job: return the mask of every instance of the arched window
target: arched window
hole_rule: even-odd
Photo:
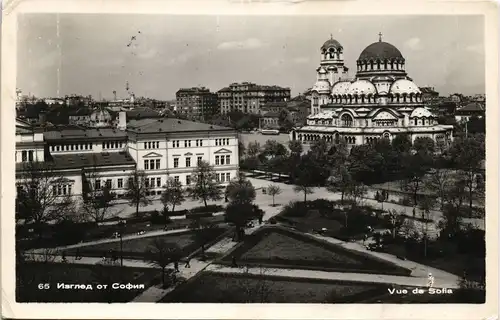
[[[348,127],[352,127],[353,125],[353,119],[349,114],[345,114],[341,116],[342,126]]]

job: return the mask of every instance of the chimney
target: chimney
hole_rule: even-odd
[[[46,113],[42,111],[40,111],[39,114],[39,123],[41,126],[45,126],[46,122]]]
[[[127,122],[126,111],[120,111],[119,114],[118,129],[122,131],[125,131],[127,127]]]

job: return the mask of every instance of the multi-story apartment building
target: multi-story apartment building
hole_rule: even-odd
[[[261,114],[260,108],[263,105],[270,102],[281,102],[290,100],[291,88],[285,88],[273,85],[272,86],[264,85],[258,85],[254,83],[246,82],[241,83],[235,83],[218,91],[219,110],[223,114],[227,113],[230,111],[240,111],[246,113]]]
[[[118,129],[108,128],[96,128],[86,129],[80,128],[45,131],[36,129],[30,124],[21,120],[16,121],[16,175],[19,183],[28,162],[36,161],[49,165],[53,174],[61,178],[54,187],[54,191],[61,195],[71,194],[77,196],[82,194],[83,186],[88,180],[88,173],[92,172],[96,189],[106,185],[117,194],[125,193],[130,174],[136,169],[145,171],[148,183],[152,188],[151,195],[159,195],[169,176],[180,181],[185,186],[189,186],[193,180],[191,176],[199,161],[204,160],[213,165],[219,182],[224,185],[237,176],[239,161],[237,132],[232,129],[178,119],[149,119],[133,120],[127,123],[125,112],[120,112]]]
[[[209,88],[201,87],[195,87],[191,88],[182,88],[176,92],[176,100],[177,112],[184,114],[193,119],[202,119],[208,116],[218,113],[217,94],[210,92]]]

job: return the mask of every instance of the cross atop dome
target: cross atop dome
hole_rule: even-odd
[[[332,41],[333,39],[333,34],[330,34],[331,38]]]
[[[382,34],[380,31],[378,35],[379,35],[379,42],[382,42]]]

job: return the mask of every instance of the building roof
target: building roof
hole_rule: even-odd
[[[433,87],[421,87],[419,88],[422,93],[438,94],[437,90],[436,92]]]
[[[162,117],[157,111],[147,108],[135,108],[135,109],[128,111],[126,111],[127,120],[136,120],[150,118],[157,118]]]
[[[144,133],[156,133],[160,132],[167,133],[182,132],[205,131],[222,130],[227,131],[231,131],[235,129],[203,123],[173,118],[163,118],[161,119],[148,119],[136,120],[130,121],[127,125],[128,131]]]
[[[387,59],[403,59],[401,52],[396,47],[391,44],[386,42],[379,41],[374,43],[373,43],[365,48],[361,53],[358,60],[371,60],[375,61],[378,59],[382,60]]]
[[[70,128],[72,127],[60,128],[48,129],[49,131],[44,132],[44,138],[46,141],[63,140],[76,140],[98,138],[112,138],[123,139],[127,137],[126,132],[122,131],[112,128],[83,128],[74,126],[76,127]]]
[[[470,103],[463,107],[457,110],[459,112],[464,112],[462,111],[471,112],[476,112],[483,111],[485,110],[483,105],[480,103],[474,102],[470,102]]]
[[[80,169],[92,167],[114,166],[123,165],[135,165],[135,162],[131,156],[126,152],[111,152],[107,153],[91,153],[69,154],[53,155],[43,163],[53,170],[76,169]],[[16,169],[21,171],[24,167],[25,163],[16,163]]]

